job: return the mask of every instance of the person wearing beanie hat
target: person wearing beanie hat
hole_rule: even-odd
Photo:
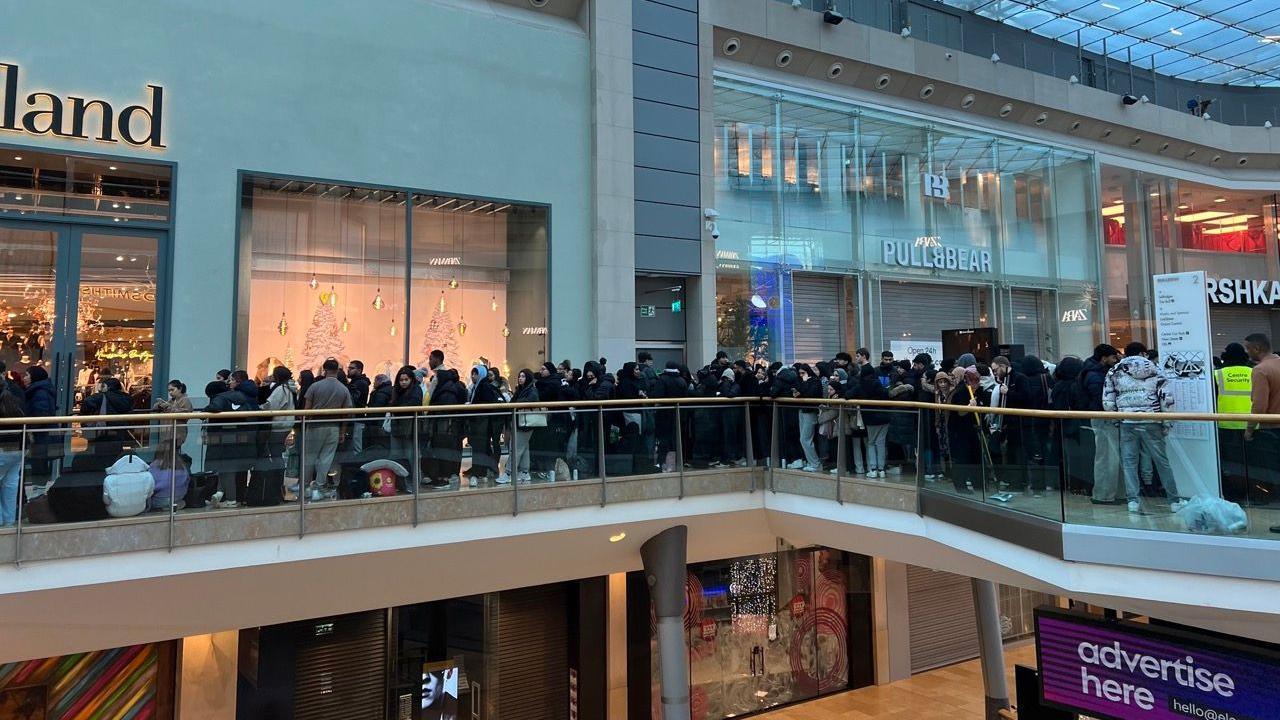
[[[956,367],[964,368],[975,367],[977,364],[976,356],[972,353],[964,353],[956,359]]]

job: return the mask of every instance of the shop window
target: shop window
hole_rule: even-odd
[[[544,363],[548,320],[546,209],[495,201],[288,179],[250,178],[244,182],[242,201],[238,335],[241,362],[261,379],[279,364],[296,371],[317,368],[328,357],[363,360],[367,373],[393,375],[402,364],[423,364],[432,349],[442,349],[450,366],[463,367],[480,361],[502,369],[503,374]]]
[[[44,215],[82,218],[123,225],[132,222],[168,222],[171,210],[171,167],[164,164],[131,162],[108,158],[79,156],[20,149],[0,149],[0,219]]]
[[[176,642],[165,642],[94,651],[61,657],[37,659],[0,665],[0,718],[12,719],[79,718],[150,718],[154,720],[169,720],[175,716]]]

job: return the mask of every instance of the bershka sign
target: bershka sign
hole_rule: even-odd
[[[1280,305],[1280,281],[1222,278],[1207,278],[1206,289],[1210,302],[1217,304],[1271,306]]]
[[[80,139],[108,143],[123,143],[160,149],[165,148],[162,131],[164,90],[161,86],[148,84],[146,88],[150,96],[148,105],[130,105],[117,109],[107,101],[70,95],[63,98],[53,93],[42,91],[25,93],[21,87],[20,68],[17,64],[0,63],[3,95],[0,104],[0,130],[35,135]]]
[[[1096,717],[1124,720],[1186,720],[1193,717],[1208,720],[1258,720],[1275,717],[1280,704],[1280,686],[1274,681],[1280,672],[1280,654],[1243,640],[1237,642],[1212,636],[1128,622],[1108,621],[1082,613],[1040,607],[1035,613],[1042,700],[1052,706]]]
[[[887,240],[883,242],[883,263],[887,265],[897,265],[907,267],[917,267],[979,273],[991,273],[991,251],[958,247],[944,246],[939,236],[921,236],[912,241]]]

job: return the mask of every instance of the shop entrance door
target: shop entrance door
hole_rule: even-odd
[[[100,377],[117,377],[137,408],[147,408],[151,403],[157,328],[157,301],[164,233],[160,232],[91,227],[68,224],[0,221],[0,338],[0,360],[19,375],[31,367],[41,367],[55,387],[57,415],[74,413]]]

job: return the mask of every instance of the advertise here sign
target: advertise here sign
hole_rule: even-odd
[[[887,265],[892,265],[978,273],[991,273],[991,251],[943,245],[939,236],[923,236],[910,241],[885,240],[882,245],[882,262]]]
[[[1218,720],[1261,720],[1275,717],[1280,704],[1280,657],[1265,649],[1248,647],[1210,637],[1127,622],[1106,621],[1082,614],[1044,608],[1036,610],[1037,654],[1044,703],[1078,713],[1123,720],[1185,720],[1195,718]]]

